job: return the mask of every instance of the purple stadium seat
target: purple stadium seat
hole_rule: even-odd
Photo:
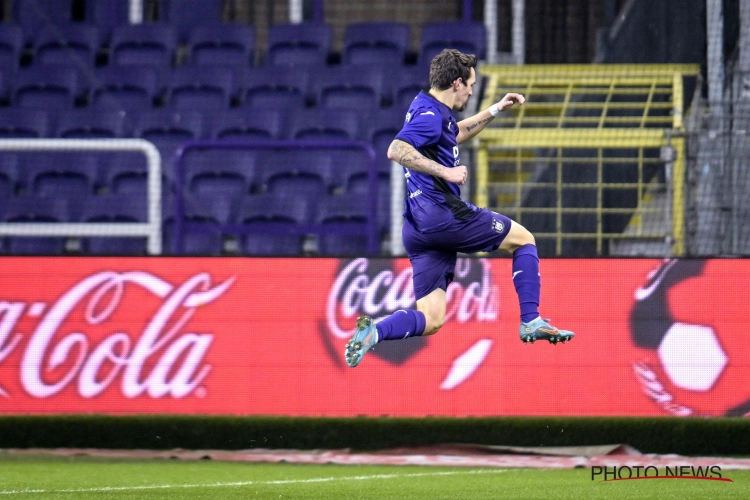
[[[332,27],[326,24],[314,23],[301,23],[297,24],[283,24],[270,26],[267,56],[267,64],[272,65],[325,64],[331,47],[332,35]]]
[[[101,37],[101,42],[105,45],[109,45],[113,29],[118,26],[128,24],[130,3],[122,0],[92,0],[86,2],[86,22],[97,26]]]
[[[228,67],[216,66],[183,66],[173,70],[169,87],[169,106],[175,109],[180,109],[205,111],[228,109],[235,94],[234,71]]]
[[[22,28],[18,25],[7,23],[0,23],[0,71],[12,73],[18,69],[21,53],[24,44]]]
[[[397,65],[403,64],[409,44],[410,33],[408,24],[397,22],[364,22],[347,25],[344,40],[343,61],[347,64],[369,64],[374,63],[379,64],[383,63]]]
[[[34,37],[33,48],[35,64],[69,64],[84,68],[94,67],[97,53],[100,44],[98,31],[96,26],[79,23],[69,24],[49,24],[43,27],[39,33]]]
[[[260,194],[246,197],[240,215],[240,222],[253,231],[248,234],[243,235],[243,250],[248,255],[275,255],[292,256],[302,254],[304,236],[294,231],[299,229],[300,225],[314,220],[315,204],[312,198],[300,196],[296,193],[287,192],[278,194]]]
[[[158,110],[158,111],[143,112],[134,118],[134,136],[146,139],[154,143],[161,155],[162,171],[172,184],[174,178],[174,169],[175,153],[185,141],[203,138],[203,118],[200,113],[193,111]]]
[[[127,194],[107,194],[109,195],[90,196],[86,200],[82,216],[82,222],[122,223],[127,222],[147,222],[147,209],[144,197],[134,196]],[[126,237],[88,237],[82,239],[82,250],[84,254],[103,255],[146,255],[146,238]]]
[[[385,81],[391,71],[387,68],[377,65],[365,65],[363,66],[347,66],[321,67],[311,76],[313,94],[318,105],[330,109],[354,109],[360,112],[367,112],[391,101],[391,92],[385,88]]]
[[[0,138],[34,138],[47,137],[49,130],[49,116],[46,110],[38,109],[0,108]]]
[[[321,204],[318,216],[318,222],[324,226],[331,225],[361,227],[368,223],[370,215],[367,203],[367,198],[358,193],[349,193],[330,196],[324,199]],[[319,253],[329,256],[346,256],[363,255],[367,253],[367,235],[352,235],[338,234],[331,232],[318,235]]]
[[[96,159],[96,154],[91,154],[72,151],[56,151],[54,152],[27,152],[19,155],[19,178],[21,186],[27,191],[42,196],[55,196],[70,200],[72,209],[75,202],[93,193],[93,189],[98,173],[98,165]]]
[[[256,156],[251,152],[239,149],[192,149],[185,153],[183,165],[186,192],[201,196],[208,195],[228,199],[239,199],[248,194],[255,182],[256,168]]]
[[[62,138],[118,138],[128,136],[126,113],[121,110],[97,110],[86,108],[77,108],[79,109],[64,110],[58,113],[55,136]]]
[[[160,80],[160,72],[152,66],[130,65],[119,66],[112,65],[95,70],[95,81],[91,83],[90,99],[91,107],[131,111],[151,109],[162,90],[163,86]]]
[[[286,118],[285,113],[279,110],[261,108],[252,110],[244,109],[234,109],[214,114],[211,121],[211,137],[218,139],[278,139],[286,137]]]
[[[153,65],[164,68],[172,65],[177,45],[177,33],[175,27],[162,23],[143,23],[141,24],[118,26],[113,30],[110,48],[110,63],[123,65],[128,64],[144,64]]]
[[[12,102],[18,106],[45,109],[58,109],[73,108],[81,88],[79,72],[74,67],[63,65],[42,65],[20,69],[15,77]]]
[[[429,64],[433,57],[446,48],[453,48],[462,52],[476,55],[478,59],[484,59],[485,55],[487,38],[486,29],[482,22],[446,21],[442,22],[428,23],[423,27],[420,45],[419,63],[424,65]]]
[[[180,41],[184,42],[190,39],[191,32],[197,27],[206,23],[216,23],[221,22],[224,0],[160,0],[160,10],[163,21],[172,25],[177,28]]]
[[[76,218],[71,216],[68,199],[27,195],[12,197],[6,201],[4,222],[77,222]],[[59,255],[65,252],[66,238],[62,237],[45,237],[9,236],[5,238],[5,253],[20,255]]]
[[[295,108],[299,109],[304,107],[310,95],[309,87],[310,77],[309,78],[310,68],[306,66],[292,66],[284,69],[266,66],[251,68],[244,73],[243,80],[243,106],[255,109],[261,108],[280,109]]]
[[[253,66],[255,39],[255,28],[251,25],[232,23],[212,23],[196,26],[190,33],[187,43],[190,63],[196,65],[212,65],[216,64],[231,65],[242,68]]]
[[[399,71],[395,77],[393,92],[394,100],[393,107],[401,110],[405,116],[412,101],[421,90],[429,91],[429,68],[421,65],[415,67],[403,68]]]
[[[73,6],[73,0],[13,0],[12,11],[14,21],[22,27],[26,43],[33,43],[33,39],[40,30],[49,23],[60,24],[66,24],[72,22]]]
[[[346,109],[331,109],[314,108],[298,111],[291,117],[290,137],[296,139],[358,139],[362,136],[361,129],[361,121],[363,117],[363,113],[359,111]]]
[[[371,112],[367,117],[365,121],[365,129],[362,136],[372,145],[375,151],[379,170],[390,172],[390,161],[387,157],[388,148],[394,138],[400,131],[405,121],[406,109],[393,106],[391,108],[378,110]]]

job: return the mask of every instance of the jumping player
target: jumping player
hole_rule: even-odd
[[[460,161],[458,145],[474,137],[500,112],[517,104],[522,107],[526,99],[520,94],[510,93],[497,103],[469,118],[457,122],[450,110],[463,111],[476,81],[476,56],[446,48],[431,61],[429,76],[430,90],[420,92],[411,103],[402,129],[390,145],[387,156],[404,167],[407,188],[402,235],[404,244],[413,268],[413,282],[417,308],[398,311],[375,324],[370,316],[358,317],[354,336],[346,345],[345,356],[348,366],[356,367],[367,351],[380,341],[435,334],[444,324],[446,311],[446,291],[454,276],[457,252],[468,253],[501,250],[513,254],[512,276],[519,300],[521,313],[520,336],[523,343],[546,339],[551,343],[564,342],[573,338],[574,332],[557,329],[541,318],[538,311],[540,292],[539,261],[534,237],[527,229],[505,216],[465,202],[460,198],[460,185],[465,183],[469,171]]]

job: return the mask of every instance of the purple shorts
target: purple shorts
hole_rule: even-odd
[[[452,281],[458,252],[465,253],[473,253],[496,250],[508,234],[512,221],[507,217],[484,208],[478,211],[475,216],[467,220],[455,220],[449,229],[431,233],[421,233],[408,220],[404,221],[402,232],[404,245],[413,268],[413,281],[415,296],[417,300],[439,288],[445,290]]]

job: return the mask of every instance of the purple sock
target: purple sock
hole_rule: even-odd
[[[539,271],[539,260],[536,246],[532,244],[527,244],[518,248],[513,255],[513,280],[519,300],[521,315],[521,321],[526,323],[535,319],[539,316],[538,309],[539,305],[541,285]]]
[[[417,336],[421,336],[424,332],[426,325],[425,315],[419,311],[411,309],[397,311],[376,324],[376,328],[378,333],[378,341],[387,340],[394,340]]]

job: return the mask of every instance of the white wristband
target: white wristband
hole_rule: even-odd
[[[494,117],[497,116],[497,115],[500,111],[498,107],[497,103],[495,103],[488,108],[489,113]]]

